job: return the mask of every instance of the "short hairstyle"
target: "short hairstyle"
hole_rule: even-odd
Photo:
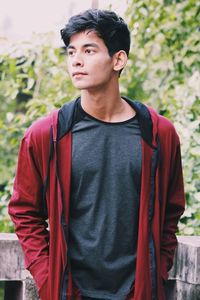
[[[62,30],[61,28],[61,36],[65,45],[68,46],[71,38],[74,34],[82,32],[89,29],[94,30],[99,37],[103,40],[108,50],[109,55],[112,57],[115,53],[121,50],[124,50],[128,57],[130,48],[130,32],[127,25],[124,20],[120,17],[113,11],[94,9],[90,9],[71,17],[68,22]]]

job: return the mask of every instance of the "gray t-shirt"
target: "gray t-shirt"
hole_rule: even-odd
[[[86,114],[79,103],[79,109],[82,116],[81,120],[75,124],[72,130],[72,171],[71,194],[70,216],[69,229],[69,254],[71,265],[73,279],[80,290],[82,295],[88,297],[104,299],[125,299],[134,281],[135,275],[137,241],[140,193],[142,152],[141,151],[141,135],[137,117],[131,119],[124,122],[115,123],[111,123],[100,121]]]

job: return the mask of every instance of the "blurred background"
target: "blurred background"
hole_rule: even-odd
[[[130,27],[132,39],[131,50],[127,68],[123,72],[119,82],[122,94],[151,105],[161,114],[170,119],[174,124],[180,136],[181,143],[187,208],[179,224],[179,234],[188,235],[200,235],[200,229],[200,2],[195,0],[171,0],[97,1],[92,1],[36,0],[32,1],[22,0],[0,0],[0,144],[0,232],[13,232],[14,230],[7,213],[7,204],[11,195],[20,141],[26,128],[37,118],[50,112],[53,108],[58,107],[74,98],[79,94],[73,87],[67,73],[65,50],[61,41],[59,31],[65,24],[70,16],[91,7],[114,10],[124,18]]]
[[[57,43],[59,43],[58,36],[59,29],[63,26],[69,17],[86,9],[91,8],[96,8],[105,9],[112,6],[112,9],[121,14],[125,12],[127,5],[127,1],[125,0],[118,1],[110,0],[109,1],[103,0],[86,0],[82,1],[76,0],[48,0],[37,0],[33,1],[21,0],[16,1],[10,0],[0,0],[0,34],[1,38],[11,41],[22,40],[30,40],[33,33],[40,33],[51,32],[55,33],[55,39],[57,39]]]

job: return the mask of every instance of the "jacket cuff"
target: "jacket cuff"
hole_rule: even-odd
[[[39,292],[39,294],[41,289],[42,291],[44,284],[45,286],[45,282],[47,282],[48,277],[49,259],[48,257],[44,257],[37,260],[37,261],[31,264],[28,268],[28,269],[32,275],[34,279]]]
[[[168,271],[168,266],[167,257],[163,255],[161,255],[161,276],[164,282],[167,281],[169,276]]]

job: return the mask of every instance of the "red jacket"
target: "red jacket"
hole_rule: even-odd
[[[13,194],[9,204],[9,211],[25,255],[25,264],[34,278],[42,300],[66,300],[64,296],[67,290],[67,299],[81,299],[79,291],[73,284],[67,256],[68,223],[70,198],[71,158],[72,135],[71,131],[76,115],[76,109],[77,99],[63,106],[59,111],[55,111],[49,116],[36,121],[27,131],[22,140],[19,156]],[[159,115],[152,109],[138,102],[124,98],[134,108],[137,113],[141,130],[142,140],[142,171],[137,254],[135,286],[134,297],[131,293],[127,299],[136,300],[164,300],[163,280],[167,280],[168,272],[172,265],[174,252],[177,242],[175,234],[178,221],[184,210],[184,194],[179,139],[173,125],[165,118]]]

